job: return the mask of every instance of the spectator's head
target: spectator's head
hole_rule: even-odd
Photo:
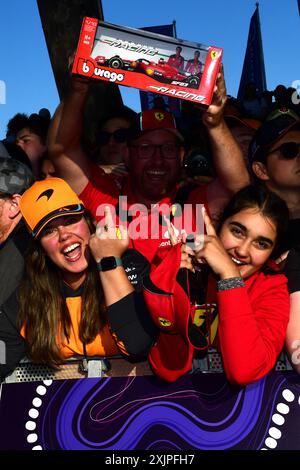
[[[287,88],[284,85],[280,84],[279,85],[278,84],[273,92],[273,95],[275,99],[275,102],[278,108],[284,106],[288,106],[289,102],[289,96]]]
[[[128,129],[136,119],[137,113],[125,106],[119,108],[114,110],[99,123],[98,130],[96,137],[96,147],[95,158],[99,164],[108,165],[115,164],[123,162],[125,154],[127,150]]]
[[[41,164],[41,168],[39,178],[37,178],[41,180],[57,176],[55,168],[51,160],[50,161],[47,157],[43,157]]]
[[[128,167],[133,185],[133,190],[140,201],[148,205],[157,202],[174,190],[180,174],[182,160],[184,155],[183,138],[177,128],[174,116],[170,113],[159,110],[151,109],[143,112],[139,115],[134,126],[131,129],[129,144],[129,151],[125,161]]]
[[[251,118],[237,117],[239,116],[228,114],[230,115],[225,115],[225,120],[228,126],[236,140],[239,144],[242,150],[244,158],[247,161],[248,152],[250,143],[254,135],[256,130],[261,126],[261,122],[257,120]]]
[[[200,51],[198,50],[197,49],[194,53],[194,57],[197,61],[199,59],[200,55]]]
[[[273,111],[267,118],[263,125],[257,130],[249,148],[249,159],[253,173],[259,179],[265,182],[269,188],[275,191],[279,191],[294,190],[298,192],[300,187],[300,120],[296,113],[286,108]]]
[[[38,114],[34,113],[29,116],[19,113],[10,120],[7,126],[7,138],[13,141],[14,140],[26,153],[30,159],[35,176],[38,176],[39,170],[40,170],[39,165],[40,160],[46,152],[46,142],[47,134],[50,122],[50,113],[44,109]]]
[[[287,228],[289,216],[287,205],[278,195],[271,191],[264,184],[252,184],[242,189],[235,194],[224,209],[220,220],[218,233],[223,245],[233,260],[237,265],[243,278],[246,278],[255,272],[263,268],[268,260],[271,256],[275,258],[278,256],[278,249],[285,235]]]
[[[179,56],[180,56],[180,55],[182,51],[182,47],[181,46],[177,46],[176,49],[176,55]]]
[[[20,160],[11,157],[8,153],[6,146],[3,142],[0,142],[0,243],[4,242],[12,232],[21,219],[20,207],[19,207],[21,195],[33,182],[32,172],[27,164]]]

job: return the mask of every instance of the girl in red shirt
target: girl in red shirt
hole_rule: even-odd
[[[217,233],[206,211],[204,211],[206,234],[196,235],[193,243],[179,243],[173,247],[172,262],[170,257],[149,275],[154,285],[163,276],[163,269],[168,277],[166,283],[160,282],[159,286],[165,293],[161,298],[161,304],[155,312],[155,301],[147,286],[146,297],[152,317],[161,330],[160,337],[150,353],[150,361],[155,372],[164,379],[172,381],[191,369],[195,348],[204,349],[212,344],[211,317],[207,319],[208,331],[206,337],[196,323],[188,294],[187,269],[174,269],[174,260],[179,268],[187,268],[193,271],[196,267],[209,266],[210,270],[208,286],[206,290],[206,311],[210,314],[213,302],[217,305],[219,322],[217,336],[225,373],[230,382],[245,385],[261,378],[273,368],[277,358],[283,347],[289,315],[289,301],[286,276],[272,272],[270,265],[271,257],[275,257],[288,220],[288,211],[284,202],[276,195],[263,186],[250,185],[236,193],[225,209]],[[171,278],[171,262],[175,273]]]

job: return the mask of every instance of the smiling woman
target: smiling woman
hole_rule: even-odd
[[[283,200],[263,186],[249,185],[235,194],[225,209],[217,233],[206,211],[203,215],[207,234],[196,235],[192,244],[186,238],[181,248],[181,260],[177,260],[177,268],[187,268],[191,271],[190,276],[194,290],[203,293],[197,300],[197,304],[192,310],[183,291],[187,292],[182,275],[173,268],[182,289],[174,289],[174,297],[168,311],[166,307],[172,287],[163,295],[164,309],[158,304],[157,309],[149,294],[146,298],[150,314],[162,331],[156,344],[150,352],[150,363],[158,375],[170,381],[178,377],[192,368],[193,356],[200,358],[200,365],[196,360],[194,365],[201,370],[206,353],[211,346],[220,350],[226,375],[230,382],[242,385],[248,384],[261,378],[273,368],[283,347],[289,316],[289,301],[286,278],[273,269],[269,262],[272,256],[276,258],[278,248],[288,222],[288,210]],[[182,361],[172,352],[180,347]],[[200,284],[199,270],[203,281],[206,273],[206,286]],[[163,324],[160,320],[162,310],[164,314]],[[153,274],[149,275],[155,286]]]
[[[95,228],[82,203],[66,182],[58,178],[51,178],[36,183],[24,193],[20,205],[22,214],[33,238],[32,243],[26,258],[25,272],[19,290],[1,307],[2,313],[0,321],[0,339],[6,343],[6,365],[0,365],[0,376],[4,377],[13,370],[26,352],[31,360],[57,369],[69,357],[74,355],[93,356],[116,356],[122,354],[127,358],[138,360],[144,358],[153,341],[155,331],[145,307],[141,294],[134,289],[125,272],[128,264],[135,267],[136,278],[148,271],[148,264],[141,255],[133,250],[128,250],[129,239],[126,230],[121,227],[117,237],[110,210],[106,209],[104,221],[109,228],[98,236],[94,235]]]

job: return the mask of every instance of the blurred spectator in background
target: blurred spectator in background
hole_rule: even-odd
[[[286,203],[288,207],[290,217],[288,231],[282,247],[282,251],[287,250],[299,244],[300,236],[300,120],[297,114],[287,108],[283,108],[272,112],[261,127],[256,132],[249,148],[249,158],[252,170],[256,178],[263,181],[269,189],[278,194]]]
[[[23,272],[24,262],[23,256],[27,249],[29,238],[28,232],[23,223],[19,205],[22,193],[33,183],[33,176],[29,166],[25,163],[26,159],[26,155],[21,158],[20,148],[14,155],[12,152],[13,144],[9,145],[10,150],[9,154],[5,142],[0,142],[0,277],[1,281],[0,286],[0,305],[7,299],[17,286],[21,278]]]
[[[105,116],[103,120],[99,124],[98,131],[96,134],[96,146],[93,153],[93,160],[107,173],[123,174],[127,172],[124,163],[124,156],[127,150],[128,129],[136,119],[137,113],[128,107],[123,106],[114,110],[110,114]]]
[[[245,118],[232,115],[225,115],[225,120],[228,126],[236,140],[239,144],[241,148],[246,162],[248,161],[248,155],[249,145],[254,135],[256,130],[260,127],[261,123],[260,121],[252,118]]]
[[[38,178],[40,173],[41,158],[46,154],[46,142],[48,129],[51,117],[49,111],[44,108],[39,111],[39,114],[34,113],[29,116],[23,113],[16,114],[8,123],[6,137],[9,142],[14,142],[18,145],[25,151],[31,162],[33,173],[36,178]]]
[[[264,119],[268,112],[268,106],[265,98],[261,97],[257,95],[257,91],[255,83],[250,82],[246,85],[245,90],[244,98],[241,104],[241,109],[243,116],[255,119],[262,120]]]
[[[56,173],[53,163],[46,157],[44,159],[43,157],[41,164],[41,168],[40,172],[39,179],[46,179],[48,178],[57,176]]]

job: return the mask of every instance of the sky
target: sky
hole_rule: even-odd
[[[176,22],[177,38],[222,47],[224,51],[223,60],[228,95],[236,96],[239,84],[246,47],[250,20],[255,10],[255,0],[190,0],[186,2],[182,0],[114,0],[102,0],[104,20],[111,23],[136,28]],[[59,100],[39,16],[36,0],[0,0],[0,139],[4,138],[7,122],[16,112],[33,113],[46,106],[53,113],[58,104]],[[259,7],[267,83],[268,90],[273,90],[280,82],[286,86],[292,86],[298,79],[299,83],[293,85],[300,90],[300,72],[299,47],[300,19],[296,0],[260,0]],[[137,111],[140,110],[139,95],[137,90],[126,87],[120,87],[124,103]]]

